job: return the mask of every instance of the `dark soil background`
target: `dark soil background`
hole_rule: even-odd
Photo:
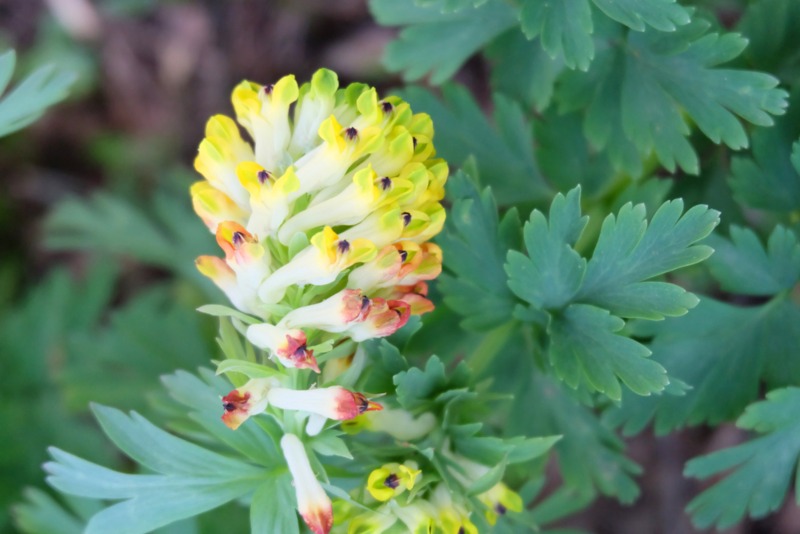
[[[402,82],[380,66],[381,52],[395,31],[377,26],[369,14],[365,0],[299,0],[173,1],[121,0],[97,2],[86,0],[0,0],[0,40],[18,50],[23,70],[48,61],[81,66],[82,75],[71,98],[48,112],[44,118],[24,131],[0,140],[0,255],[0,298],[9,302],[19,298],[55,265],[68,265],[79,272],[82,264],[79,255],[46,252],[41,245],[41,223],[53,205],[70,195],[86,195],[99,188],[110,188],[122,194],[144,195],[158,183],[161,168],[180,162],[190,169],[207,118],[215,113],[231,113],[230,91],[243,77],[264,83],[293,72],[300,81],[307,80],[318,67],[328,67],[338,72],[343,82],[366,81],[386,91]],[[562,524],[601,533],[689,534],[694,531],[682,509],[700,487],[680,476],[686,459],[743,440],[743,434],[731,426],[716,430],[696,429],[657,439],[646,433],[630,441],[629,455],[643,466],[642,495],[633,506],[623,506],[610,499],[600,499],[593,507]],[[730,533],[800,533],[800,511],[791,503],[768,520],[744,523]],[[457,77],[486,102],[486,66],[473,59]],[[159,274],[129,272],[133,289]],[[54,16],[61,9],[69,14]]]

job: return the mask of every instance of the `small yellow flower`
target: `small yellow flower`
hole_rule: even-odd
[[[433,530],[435,534],[478,534],[477,528],[469,518],[469,512],[461,505],[453,501],[449,491],[443,483],[436,487],[431,496],[432,503],[438,513],[438,520]]]
[[[407,490],[411,490],[421,475],[421,471],[417,469],[417,464],[412,461],[408,461],[403,464],[393,463],[383,465],[382,467],[371,472],[368,478],[367,489],[372,496],[377,500],[383,502],[387,501],[393,498]]]
[[[499,482],[488,491],[478,496],[480,501],[487,507],[485,514],[488,521],[491,525],[495,524],[499,515],[503,515],[510,511],[520,513],[523,509],[524,505],[521,496],[506,486],[503,482]]]
[[[397,523],[397,518],[381,508],[374,512],[367,512],[357,515],[350,520],[347,532],[349,534],[380,534],[386,531]]]

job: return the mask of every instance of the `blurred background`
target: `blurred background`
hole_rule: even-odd
[[[158,376],[178,368],[194,369],[215,357],[215,321],[194,312],[194,308],[220,296],[195,272],[193,258],[217,250],[212,237],[193,214],[187,188],[196,178],[191,165],[207,118],[216,113],[232,114],[229,96],[234,85],[245,78],[264,83],[293,72],[302,83],[320,66],[335,70],[343,83],[363,80],[385,91],[400,85],[400,79],[384,72],[379,57],[395,30],[380,27],[372,20],[365,0],[237,0],[233,1],[79,0],[0,0],[0,51],[13,47],[18,53],[17,80],[46,63],[78,75],[68,98],[30,127],[0,140],[0,485],[0,532],[36,531],[36,514],[59,513],[47,492],[40,465],[47,459],[46,446],[54,445],[109,466],[126,466],[102,435],[88,412],[89,401],[140,411],[157,420],[148,400],[160,394]],[[720,431],[690,430],[657,441],[645,433],[631,442],[631,456],[644,466],[643,497],[632,508],[604,499],[567,524],[601,532],[694,532],[681,509],[698,488],[680,476],[686,458],[739,441],[739,431],[724,426]],[[800,513],[791,505],[767,521],[744,523],[730,532],[800,532]],[[233,504],[202,525],[202,532],[245,532],[247,519]],[[486,104],[486,70],[480,60],[472,60],[458,76]]]

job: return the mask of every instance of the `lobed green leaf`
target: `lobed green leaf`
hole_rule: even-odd
[[[749,295],[771,296],[794,287],[800,278],[800,245],[794,232],[779,225],[775,228],[770,236],[765,249],[754,232],[746,228],[732,227],[730,231],[730,240],[713,234],[706,242],[717,251],[708,262],[709,269],[725,290],[733,293]]]
[[[684,314],[697,303],[696,298],[675,286],[662,283],[640,283],[644,280],[703,261],[711,255],[712,248],[695,244],[709,235],[719,221],[719,213],[703,205],[694,206],[683,215],[683,203],[680,199],[664,203],[647,224],[644,205],[625,204],[616,217],[611,214],[604,220],[592,258],[588,265],[585,278],[576,300],[600,306],[619,316],[654,319]]]
[[[467,329],[487,330],[509,321],[514,304],[514,299],[507,285],[503,264],[504,253],[519,239],[519,222],[515,210],[509,211],[501,222],[493,196],[488,188],[480,192],[464,173],[460,173],[451,179],[448,194],[455,198],[443,232],[437,240],[448,259],[449,272],[443,273],[438,282],[445,304],[464,318],[462,325]]]
[[[468,58],[476,53],[494,38],[516,23],[514,9],[504,2],[490,1],[476,8],[444,13],[435,4],[424,7],[415,4],[413,0],[370,0],[370,8],[377,21],[382,25],[391,26],[408,25],[400,33],[398,39],[387,46],[383,62],[390,71],[401,72],[407,81],[417,80],[430,73],[430,83],[440,84],[452,77]]]
[[[636,394],[647,395],[661,391],[668,383],[665,369],[658,363],[648,358],[650,351],[638,342],[617,333],[624,325],[624,321],[599,308],[583,304],[571,304],[563,312],[554,316],[547,332],[551,335],[549,353],[550,361],[557,375],[569,386],[575,388],[581,385],[600,392],[615,400],[620,400],[622,392],[620,380]]]
[[[594,56],[593,28],[591,7],[588,0],[565,0],[558,2],[549,2],[538,0],[524,0],[519,16],[521,29],[529,39],[539,37],[542,48],[554,59],[561,59],[568,68],[586,71]]]
[[[527,255],[513,250],[509,251],[506,267],[509,287],[518,297],[539,309],[557,309],[567,304],[580,289],[586,270],[586,261],[572,248],[580,237],[588,221],[588,217],[581,216],[580,199],[580,188],[575,188],[565,196],[559,193],[552,202],[549,214],[549,220],[538,210],[533,211],[523,230]]]
[[[755,518],[760,518],[777,509],[785,498],[800,455],[800,424],[795,416],[800,408],[800,389],[792,387],[773,391],[768,394],[767,399],[750,405],[737,422],[737,426],[765,434],[746,443],[694,459],[686,464],[685,475],[703,479],[731,470],[728,474],[690,502],[687,508],[695,524],[701,529],[714,525],[722,530],[740,521],[746,515]]]
[[[563,61],[552,59],[543,49],[537,40],[529,40],[516,28],[512,28],[495,39],[487,48],[485,52],[492,64],[491,75],[492,88],[541,113],[550,105],[556,80],[564,68]]]
[[[738,416],[746,405],[757,398],[761,381],[765,381],[768,387],[778,387],[796,383],[800,378],[800,364],[793,355],[800,344],[800,308],[783,298],[777,298],[761,306],[742,308],[704,297],[691,315],[641,326],[637,334],[654,336],[649,346],[653,353],[652,359],[665,367],[672,377],[691,387],[683,396],[679,390],[672,390],[676,394],[645,398],[626,396],[619,407],[612,408],[607,416],[615,424],[626,423],[630,432],[641,430],[649,419],[653,419],[656,433],[661,434],[686,425],[717,424]]]
[[[758,129],[753,134],[752,150],[750,156],[737,156],[732,159],[731,164],[729,183],[736,199],[746,206],[779,213],[791,212],[800,208],[800,144],[795,142],[800,134],[800,109],[796,104],[800,103],[800,93],[794,92],[791,98],[791,105],[787,115],[779,119],[774,127]]]
[[[593,0],[594,4],[609,17],[637,31],[644,31],[647,25],[664,32],[674,31],[679,26],[690,22],[690,12],[673,0]]]
[[[414,110],[428,112],[436,125],[435,142],[438,154],[451,162],[463,162],[473,155],[482,183],[492,186],[499,205],[514,205],[518,203],[549,200],[552,196],[552,190],[539,171],[534,157],[532,131],[518,105],[502,95],[495,95],[494,126],[487,118],[475,100],[464,87],[450,83],[442,88],[443,99],[439,100],[428,91],[418,87],[410,87],[401,92],[400,96],[409,102]]]
[[[575,398],[574,393],[552,377],[534,371],[532,375],[526,374],[514,393],[517,400],[512,409],[506,429],[509,434],[522,433],[529,435],[559,434],[563,437],[554,444],[560,472],[567,488],[584,495],[598,491],[605,495],[613,496],[624,502],[632,502],[640,492],[632,476],[640,472],[639,466],[624,455],[624,442],[608,427],[601,423],[591,409],[584,405]]]
[[[609,45],[600,49],[587,74],[573,72],[565,74],[560,95],[562,110],[586,108],[585,128],[587,136],[597,148],[607,148],[616,167],[634,175],[642,173],[641,157],[654,152],[661,164],[672,172],[678,167],[691,174],[698,174],[699,168],[696,153],[686,138],[690,131],[684,112],[711,141],[737,149],[748,146],[747,135],[737,117],[761,126],[772,125],[771,115],[783,114],[787,105],[785,91],[776,88],[778,80],[767,74],[742,70],[716,69],[718,65],[737,57],[747,42],[737,34],[707,33],[710,23],[696,18],[670,34],[650,30],[625,34],[618,28],[603,25],[598,32]],[[621,39],[625,39],[625,47],[614,46]]]

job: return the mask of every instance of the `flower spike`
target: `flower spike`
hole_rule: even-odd
[[[340,89],[336,73],[320,68],[308,83],[299,85],[292,74],[266,84],[243,81],[234,90],[231,98],[237,121],[220,114],[209,119],[194,165],[204,179],[190,187],[195,211],[216,238],[222,257],[202,256],[195,261],[199,271],[213,281],[242,314],[228,310],[232,326],[264,353],[245,352],[251,363],[276,365],[232,391],[222,397],[222,422],[233,429],[268,409],[286,431],[280,443],[295,485],[298,511],[314,534],[328,534],[333,527],[332,503],[319,482],[326,477],[312,462],[296,430],[304,427],[305,435],[325,437],[332,420],[348,433],[366,429],[385,432],[400,442],[422,438],[436,427],[437,419],[431,412],[415,416],[404,410],[388,410],[353,389],[369,358],[360,342],[393,334],[416,315],[432,311],[427,284],[441,273],[442,249],[428,241],[442,229],[446,213],[442,205],[448,171],[446,162],[435,158],[434,129],[429,115],[416,113],[399,97],[380,98],[376,89],[357,82]],[[416,463],[404,459],[372,470],[367,489],[381,504],[366,514],[345,506],[342,527],[352,534],[402,530],[430,534],[436,529],[471,534],[475,531],[467,513],[448,496],[436,497],[429,480],[422,484]],[[515,506],[499,485],[482,496],[495,512]]]

